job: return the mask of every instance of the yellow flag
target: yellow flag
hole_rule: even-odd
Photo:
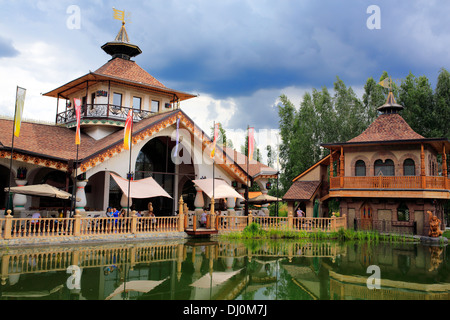
[[[26,89],[17,86],[16,99],[15,115],[14,122],[14,135],[19,138],[20,131],[21,121],[23,113],[24,103],[26,93]]]
[[[113,7],[114,13],[114,19],[119,20],[123,22],[125,22],[125,11],[118,10],[114,8]]]
[[[379,84],[385,88],[390,88],[392,83],[392,82],[390,78],[385,78],[385,79],[379,82]]]

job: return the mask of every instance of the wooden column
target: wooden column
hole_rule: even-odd
[[[333,150],[330,150],[330,184],[331,182],[331,177],[332,179],[334,174],[333,157]]]
[[[426,187],[425,167],[425,161],[424,146],[422,142],[421,147],[421,185],[424,190]]]
[[[447,156],[446,151],[445,144],[443,144],[442,161],[442,168],[444,180],[445,189],[449,189],[448,173],[447,162]]]
[[[341,146],[340,164],[340,187],[343,188],[344,186],[344,177],[345,173],[344,166],[344,155],[343,146]]]

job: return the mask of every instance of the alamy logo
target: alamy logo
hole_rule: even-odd
[[[71,15],[67,18],[66,23],[67,28],[72,30],[75,29],[80,29],[81,27],[81,11],[79,6],[75,5],[71,5],[67,8],[66,13]]]
[[[367,20],[366,23],[367,28],[371,30],[376,29],[381,29],[381,11],[379,6],[375,5],[370,5],[367,9],[366,13],[371,14]]]
[[[370,265],[367,269],[366,273],[371,274],[368,278],[366,282],[368,289],[372,290],[375,289],[380,289],[381,287],[381,271],[379,267],[379,266],[374,265]]]

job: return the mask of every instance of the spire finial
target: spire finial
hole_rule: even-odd
[[[105,52],[109,54],[114,58],[119,57],[123,59],[130,60],[130,58],[134,57],[138,55],[142,52],[139,47],[130,43],[127,32],[125,28],[125,10],[118,10],[113,7],[114,14],[113,18],[122,22],[121,27],[114,41],[107,43],[101,47]],[[127,17],[130,16],[128,12]]]

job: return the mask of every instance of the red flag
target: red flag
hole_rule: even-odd
[[[253,160],[254,146],[254,128],[252,127],[249,128],[248,137],[248,157],[249,161],[251,161]]]
[[[81,99],[79,99],[75,98],[74,101],[76,117],[77,124],[76,131],[75,143],[76,145],[80,145],[80,140],[81,140],[80,136],[80,132],[81,114]]]
[[[213,158],[215,154],[216,145],[219,132],[219,129],[220,123],[216,123],[214,127],[214,133],[213,148],[211,152],[210,157]]]
[[[125,127],[124,132],[124,148],[127,150],[129,150],[131,146],[131,140],[133,120],[133,114],[132,109],[130,109],[126,119]]]

